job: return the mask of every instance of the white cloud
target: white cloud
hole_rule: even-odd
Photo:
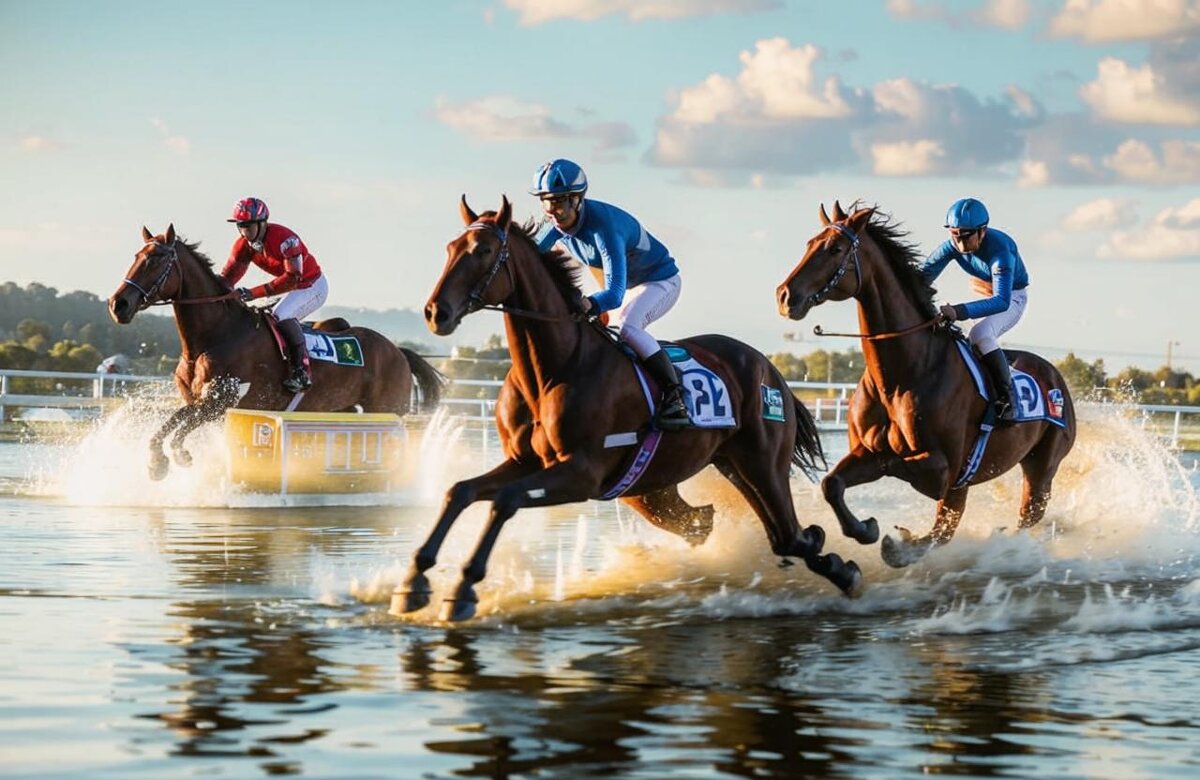
[[[504,0],[507,7],[519,13],[519,24],[531,26],[562,19],[581,21],[592,21],[610,15],[622,15],[634,22],[659,19],[673,19],[729,13],[747,14],[782,7],[782,0]]]
[[[456,129],[477,140],[488,142],[502,142],[575,137],[592,139],[597,153],[605,154],[631,146],[636,142],[636,134],[629,125],[619,122],[587,122],[575,124],[556,119],[548,107],[505,95],[494,95],[455,104],[444,97],[438,97],[435,104],[435,116],[444,124]]]
[[[741,71],[733,77],[716,73],[678,93],[673,111],[659,120],[655,144],[648,158],[660,164],[687,168],[759,170],[788,176],[858,167],[886,175],[946,174],[994,165],[1014,159],[1022,149],[1021,129],[1041,108],[1025,93],[1016,89],[1002,99],[983,101],[957,85],[932,85],[903,78],[880,82],[870,89],[845,86],[836,75],[818,75],[824,53],[815,45],[792,46],[785,38],[759,40],[753,50],[740,53]]]
[[[191,144],[190,139],[183,135],[172,134],[166,122],[159,118],[155,117],[150,119],[151,124],[157,129],[162,137],[162,143],[168,149],[177,154],[186,155],[190,153],[191,149]]]
[[[960,6],[952,9],[948,3],[936,2],[918,2],[914,0],[887,0],[886,9],[893,17],[905,19],[939,21],[957,29],[969,25],[984,25],[1013,30],[1023,27],[1031,15],[1031,0],[985,0],[973,9],[964,9]]]
[[[1120,144],[1114,153],[1104,158],[1104,165],[1114,171],[1122,180],[1158,185],[1200,183],[1200,142],[1185,140],[1169,140],[1159,143],[1159,154],[1143,141],[1131,139]]]
[[[681,90],[675,119],[688,122],[711,122],[726,117],[781,119],[846,117],[853,112],[846,93],[836,77],[818,78],[813,71],[813,64],[824,55],[819,47],[808,44],[794,49],[785,38],[758,40],[755,52],[743,51],[738,55],[743,68],[735,80],[713,73],[698,85]]]
[[[1047,164],[1043,161],[1023,160],[1021,164],[1017,184],[1021,187],[1038,187],[1047,185],[1050,180],[1050,173]]]
[[[20,139],[17,147],[26,152],[36,153],[52,151],[59,148],[59,144],[52,140],[44,136],[36,135],[29,135]]]
[[[1115,57],[1106,57],[1099,62],[1097,79],[1082,86],[1078,93],[1098,117],[1122,122],[1160,124],[1189,125],[1200,124],[1200,94],[1176,94],[1163,74],[1156,71],[1151,62],[1135,68]]]
[[[435,117],[444,124],[461,131],[474,139],[486,141],[508,141],[528,139],[561,138],[570,135],[570,129],[566,124],[554,119],[549,108],[540,104],[526,102],[506,95],[495,95],[455,104],[440,95],[435,101]]]
[[[1200,260],[1200,197],[1178,207],[1165,209],[1159,212],[1148,225],[1138,230],[1115,232],[1098,250],[1099,256],[1146,260],[1154,260],[1183,258]]]
[[[1050,34],[1062,37],[1077,37],[1090,43],[1172,38],[1200,31],[1200,0],[1068,0],[1050,23]]]
[[[945,150],[940,142],[930,139],[923,139],[915,141],[903,141],[892,143],[880,143],[872,145],[870,149],[873,161],[873,172],[878,175],[889,176],[920,175],[935,172],[946,155]]]
[[[976,14],[976,19],[980,22],[1005,29],[1016,30],[1024,26],[1031,15],[1031,8],[1029,0],[987,0],[982,9]]]
[[[1137,218],[1131,201],[1108,198],[1100,198],[1078,205],[1059,222],[1064,230],[1075,232],[1086,232],[1111,229],[1131,226],[1136,223]]]

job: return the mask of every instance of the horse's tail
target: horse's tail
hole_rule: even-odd
[[[419,390],[421,399],[420,406],[424,409],[429,409],[435,406],[440,402],[443,390],[448,381],[436,368],[413,350],[401,347],[402,352],[408,361]]]
[[[801,469],[810,479],[815,481],[815,477],[818,467],[822,469],[827,468],[827,464],[821,443],[815,419],[799,398],[792,394],[797,421],[795,439],[795,444],[792,456],[792,463]]]

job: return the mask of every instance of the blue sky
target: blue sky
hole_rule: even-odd
[[[331,304],[377,308],[422,306],[444,263],[444,243],[460,229],[455,200],[464,191],[476,209],[492,208],[506,192],[523,218],[538,210],[525,188],[539,163],[559,155],[577,160],[588,171],[592,196],[629,209],[673,251],[685,275],[681,303],[653,331],[662,338],[725,331],[769,351],[849,347],[841,340],[786,342],[784,334],[854,326],[854,306],[828,304],[797,325],[777,317],[772,294],[816,228],[818,203],[864,199],[892,213],[927,251],[941,241],[945,206],[965,194],[985,200],[998,227],[1016,238],[1032,276],[1028,313],[1004,343],[1105,358],[1110,368],[1161,365],[1170,341],[1179,364],[1200,372],[1200,19],[1198,0],[895,0],[847,3],[746,0],[454,0],[438,3],[0,2],[0,279],[111,294],[137,248],[142,223],[158,233],[169,222],[220,262],[236,235],[224,221],[235,200],[251,193],[269,201],[274,219],[298,231],[327,271]],[[951,303],[970,297],[964,278],[950,270],[938,286]]]

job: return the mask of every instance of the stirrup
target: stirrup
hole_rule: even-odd
[[[673,393],[660,404],[655,416],[655,422],[661,429],[675,429],[689,427],[691,423],[686,407],[679,393]]]
[[[300,392],[309,388],[312,384],[311,376],[302,368],[297,368],[283,381],[283,385],[286,390],[293,392]]]
[[[1006,423],[1010,422],[1014,422],[1018,419],[1015,407],[1010,401],[994,401],[995,414],[997,421]]]

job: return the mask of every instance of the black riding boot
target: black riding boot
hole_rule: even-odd
[[[655,415],[655,423],[662,429],[676,429],[690,426],[690,420],[682,395],[682,387],[677,373],[665,350],[661,349],[642,361],[647,369],[663,389],[663,397]]]
[[[288,347],[291,369],[289,374],[283,382],[284,389],[294,393],[308,389],[312,384],[309,367],[309,361],[304,336],[299,321],[294,318],[278,321],[279,329]]]
[[[996,395],[995,402],[998,419],[1002,421],[1013,421],[1016,417],[1015,400],[1009,363],[1002,349],[997,349],[982,356],[983,362],[991,374]]]

